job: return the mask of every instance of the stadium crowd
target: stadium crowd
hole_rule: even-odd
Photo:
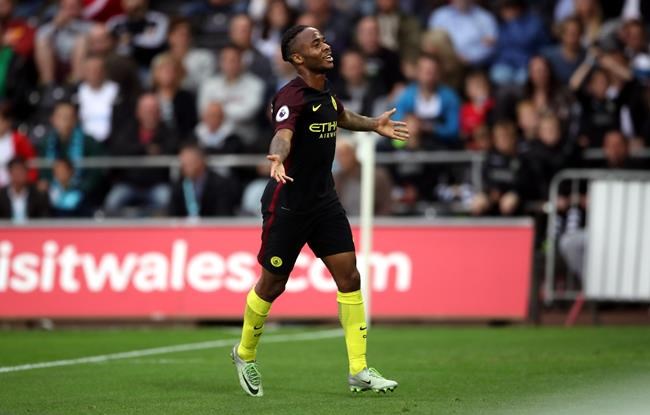
[[[638,0],[506,0],[484,1],[462,0],[196,0],[190,1],[148,0],[0,0],[0,217],[20,222],[33,217],[145,216],[213,216],[256,215],[269,168],[262,156],[258,167],[206,166],[206,154],[265,154],[272,135],[269,108],[270,97],[294,76],[293,67],[281,59],[279,43],[284,29],[299,23],[320,28],[333,49],[337,69],[330,74],[331,88],[348,109],[372,116],[396,106],[396,118],[407,121],[412,138],[407,142],[378,141],[378,151],[401,154],[403,162],[377,168],[377,214],[420,214],[430,204],[458,205],[464,213],[476,215],[515,215],[528,213],[528,207],[546,199],[551,178],[566,167],[649,168],[644,157],[631,157],[650,147],[650,43],[647,35],[650,22],[650,2]],[[340,131],[334,173],[341,200],[350,214],[358,213],[360,172],[353,139]],[[412,163],[408,157],[413,151],[475,151],[485,155],[480,189],[471,185],[467,166]],[[146,158],[159,155],[178,156],[181,175],[171,178],[169,168],[87,168],[79,162],[94,156]],[[586,149],[603,149],[604,158],[592,160],[583,157]],[[37,156],[48,164],[37,170],[29,162]]]

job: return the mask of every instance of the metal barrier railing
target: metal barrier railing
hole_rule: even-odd
[[[471,169],[471,183],[478,190],[481,186],[481,168],[485,157],[483,153],[467,151],[428,151],[424,152],[404,152],[376,153],[376,164],[387,165],[404,163],[457,164],[469,164]],[[121,156],[117,157],[109,156],[89,157],[80,160],[79,167],[88,168],[159,168],[164,167],[170,169],[172,177],[177,177],[180,166],[180,162],[176,156]],[[254,167],[265,161],[264,154],[227,154],[207,156],[207,162],[210,167]],[[41,158],[37,158],[30,161],[31,165],[38,168],[51,168],[51,161]]]
[[[376,164],[385,165],[408,163],[421,164],[425,163],[436,164],[469,164],[471,168],[471,181],[476,188],[480,188],[482,163],[485,159],[485,153],[478,151],[461,151],[424,151],[402,152],[378,152],[376,156]],[[81,160],[79,166],[86,168],[156,168],[165,167],[178,170],[180,163],[176,156],[160,156],[114,156],[88,157]],[[226,154],[207,156],[207,163],[212,167],[254,167],[264,160],[264,154]],[[604,156],[602,149],[590,149],[583,152],[584,158],[588,160],[602,160]],[[51,168],[51,161],[41,158],[37,158],[30,161],[31,165],[38,168]],[[633,153],[633,157],[644,158],[650,158],[650,148]]]
[[[595,181],[638,182],[650,183],[650,171],[633,171],[589,169],[585,170],[577,169],[570,169],[559,172],[553,179],[550,186],[550,197],[548,211],[547,236],[547,245],[544,288],[544,299],[547,305],[557,300],[577,300],[582,294],[582,289],[575,285],[568,284],[560,290],[556,284],[557,270],[558,240],[559,236],[558,229],[558,201],[560,197],[560,186],[565,182],[570,181],[569,205],[578,205],[583,188],[579,182],[587,180],[588,184],[586,191],[588,197],[590,193],[591,183]],[[607,202],[608,198],[599,198],[599,201],[589,201],[597,203]],[[588,218],[587,227],[594,226],[590,221],[589,212],[587,212]],[[586,244],[589,244],[589,232],[586,232]],[[599,221],[608,220],[608,218],[600,216]],[[650,206],[646,206],[647,210],[650,210]]]

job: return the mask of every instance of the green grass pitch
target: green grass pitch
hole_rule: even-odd
[[[274,337],[325,330],[321,328],[269,328],[263,338],[258,357],[263,375],[265,394],[264,398],[249,398],[240,390],[226,346],[89,363],[0,373],[0,414],[92,414],[427,414],[520,414],[637,413],[634,408],[650,408],[650,327],[529,328],[525,327],[486,328],[418,326],[410,327],[378,327],[372,327],[369,337],[369,361],[387,376],[399,380],[400,386],[394,393],[385,395],[369,392],[353,396],[347,389],[345,348],[341,336],[316,340],[263,341]],[[208,329],[157,329],[21,331],[0,331],[0,368],[222,339],[229,345],[238,337],[235,329],[212,328]]]

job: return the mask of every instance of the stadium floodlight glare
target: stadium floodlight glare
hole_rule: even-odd
[[[361,163],[361,196],[360,219],[360,256],[359,260],[361,280],[361,287],[364,300],[366,319],[367,325],[370,326],[371,322],[371,263],[370,259],[372,250],[374,204],[375,172],[375,153],[376,135],[369,132],[356,132],[358,147],[357,155]]]

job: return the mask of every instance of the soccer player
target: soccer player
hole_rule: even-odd
[[[355,249],[349,223],[335,191],[331,170],[335,152],[336,131],[338,127],[359,131],[374,131],[391,139],[408,140],[408,132],[405,123],[391,120],[394,109],[374,118],[365,117],[345,109],[342,104],[331,92],[325,73],[333,67],[332,51],[321,33],[316,28],[300,25],[292,27],[285,32],[281,42],[282,57],[296,68],[298,75],[276,94],[272,103],[272,115],[275,125],[275,133],[270,145],[271,178],[262,197],[263,226],[261,247],[257,258],[262,268],[261,278],[247,296],[241,340],[233,348],[231,354],[242,389],[251,396],[263,396],[261,377],[256,361],[256,349],[273,301],[283,292],[297,257],[306,242],[324,263],[333,277],[338,289],[339,318],[344,330],[349,362],[348,388],[354,392],[369,390],[385,392],[397,388],[397,382],[385,378],[376,370],[366,365],[366,341],[367,331],[359,273],[356,267]]]

